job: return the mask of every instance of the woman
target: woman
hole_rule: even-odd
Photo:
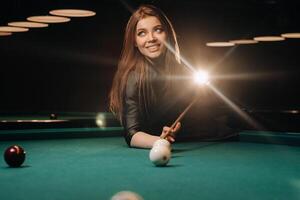
[[[180,123],[176,124],[175,128],[171,130],[168,126],[175,120],[182,108],[178,103],[181,97],[186,96],[181,93],[177,94],[176,89],[176,85],[183,87],[182,83],[175,80],[176,75],[183,75],[185,69],[180,64],[180,55],[175,32],[170,22],[164,14],[156,7],[149,5],[142,5],[132,15],[127,24],[122,52],[117,71],[114,78],[112,88],[110,94],[110,109],[118,118],[125,129],[125,138],[128,145],[132,147],[147,148],[151,148],[153,144],[163,132],[169,131],[170,133],[166,139],[171,142],[175,142],[175,137],[180,128]]]

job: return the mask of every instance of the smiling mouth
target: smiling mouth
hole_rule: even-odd
[[[160,45],[158,44],[154,44],[156,45],[153,45],[146,47],[150,52],[154,52],[159,50]]]

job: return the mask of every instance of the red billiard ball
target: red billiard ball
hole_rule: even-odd
[[[4,158],[7,164],[11,167],[20,167],[23,163],[25,159],[26,155],[26,153],[23,148],[17,145],[14,145],[7,148],[4,153]]]

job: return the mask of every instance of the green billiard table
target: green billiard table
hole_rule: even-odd
[[[149,150],[128,148],[122,135],[123,129],[118,126],[97,126],[87,127],[79,123],[79,121],[72,122],[73,118],[62,118],[65,127],[57,126],[55,121],[51,121],[51,126],[42,124],[35,125],[35,122],[17,122],[13,119],[9,122],[2,121],[2,127],[0,131],[0,149],[3,153],[7,147],[14,144],[22,145],[26,152],[26,159],[21,168],[11,168],[6,165],[4,158],[0,159],[0,199],[26,200],[30,199],[57,200],[75,199],[103,200],[108,199],[119,191],[128,190],[138,193],[146,200],[154,200],[170,199],[174,200],[191,199],[262,199],[266,200],[270,199],[300,199],[300,150],[299,145],[300,133],[294,132],[241,131],[237,136],[228,140],[207,142],[195,140],[174,143],[170,163],[165,167],[155,167],[149,160]],[[42,117],[38,119],[34,117],[29,120],[47,120]],[[95,115],[91,115],[91,121],[95,121]],[[84,117],[83,124],[87,123]],[[12,125],[3,123],[16,123]],[[41,121],[37,123],[47,123]]]

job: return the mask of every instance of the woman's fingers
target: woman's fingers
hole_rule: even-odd
[[[167,140],[172,143],[176,142],[175,141],[175,139],[171,136],[170,135],[166,137],[166,141]]]
[[[178,122],[177,123],[173,129],[169,128],[171,127],[164,126],[163,129],[161,136],[162,135],[166,135],[165,139],[166,139],[170,142],[172,143],[175,142],[175,138],[176,134],[180,129],[181,128],[181,124],[182,123]]]
[[[176,124],[172,131],[175,132],[179,131],[181,127],[181,123],[180,122],[176,122],[178,123]]]
[[[163,128],[163,132],[168,132],[169,131],[173,133],[175,133],[180,130],[181,126],[181,124],[182,123],[178,122],[177,123],[173,129],[171,131],[170,129],[172,128],[165,126]]]
[[[164,126],[163,128],[163,132],[165,132],[165,133],[169,131],[170,129],[170,127]]]

